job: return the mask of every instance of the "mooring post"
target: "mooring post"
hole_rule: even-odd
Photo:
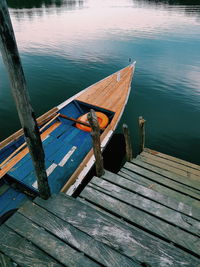
[[[96,174],[99,178],[100,177],[105,173],[103,163],[103,159],[101,151],[100,133],[100,129],[97,117],[94,110],[91,109],[89,113],[88,114],[88,120],[92,129],[91,136],[92,134],[93,145],[93,149],[96,162]]]
[[[36,121],[35,115],[31,105],[29,95],[27,89],[25,78],[21,63],[12,25],[7,6],[6,0],[0,0],[0,48],[3,59],[8,72],[11,85],[12,94],[16,105],[18,114],[24,133],[25,138],[32,158],[37,178],[38,184],[39,193],[42,198],[47,199],[50,195],[50,191],[48,183],[47,176],[45,168],[44,153],[40,136]]]
[[[130,134],[128,127],[126,124],[123,124],[123,128],[122,126],[124,135],[126,150],[126,158],[128,162],[132,162],[131,161],[133,157],[133,154],[131,141]]]
[[[143,117],[141,116],[140,115],[139,120],[140,136],[140,153],[144,150],[145,144],[145,121]]]

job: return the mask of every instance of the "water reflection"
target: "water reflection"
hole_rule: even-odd
[[[83,4],[83,0],[27,0],[7,0],[7,3],[10,8],[19,9],[27,9],[34,8],[49,7],[53,5],[57,7],[61,7],[64,5],[72,8],[77,6],[82,6]]]
[[[170,10],[174,10],[176,6],[177,7],[177,11],[184,11],[186,14],[191,15],[200,14],[200,1],[198,0],[141,0],[143,1],[138,1],[137,0],[138,5],[141,5],[146,6],[147,2],[150,6],[156,6],[164,8]],[[136,1],[134,0],[133,0],[134,4]]]
[[[138,62],[135,75],[134,86],[122,121],[130,125],[131,132],[135,134],[137,127],[137,117],[142,114],[148,121],[148,135],[147,146],[169,154],[175,151],[181,151],[179,156],[188,160],[199,162],[200,141],[195,153],[192,139],[200,136],[200,126],[196,123],[199,119],[200,113],[200,56],[199,52],[200,42],[200,20],[198,19],[200,6],[197,1],[165,0],[86,0],[82,1],[52,0],[8,0],[13,24],[23,64],[35,109],[39,115],[63,101],[80,90],[128,64],[128,58],[131,57]],[[4,70],[0,61],[0,123],[0,139],[3,139],[19,127],[16,123],[15,108],[13,102],[8,98],[9,86],[4,74]],[[41,105],[41,98],[45,100]]]
[[[8,6],[12,9],[11,13],[13,14],[15,18],[19,20],[25,18],[23,17],[28,16],[31,20],[35,15],[39,17],[43,16],[47,13],[49,14],[55,11],[56,11],[57,14],[61,12],[63,7],[68,10],[72,10],[82,8],[83,6],[84,1],[82,0],[30,0],[28,1],[24,0],[7,0]]]

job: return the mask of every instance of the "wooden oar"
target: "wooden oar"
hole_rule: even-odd
[[[2,168],[11,158],[17,154],[17,152],[18,152],[28,144],[25,142],[24,142],[21,146],[16,149],[13,153],[0,164],[0,169],[2,169]],[[57,116],[55,116],[42,127],[39,129],[40,132],[44,129],[52,122],[61,114],[59,113],[57,114],[55,115]]]
[[[68,120],[70,120],[83,125],[89,127],[91,127],[89,123],[82,122],[81,120],[75,119],[67,116],[63,114],[60,114],[60,117],[64,118]]]
[[[90,124],[85,122],[80,121],[82,120],[75,119],[71,117],[69,117],[63,114],[60,114],[60,118],[61,117],[65,119],[70,120],[83,125],[91,128]],[[99,129],[103,131],[106,129],[104,128]]]

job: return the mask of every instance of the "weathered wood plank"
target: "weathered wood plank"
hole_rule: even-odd
[[[144,151],[153,155],[155,155],[159,157],[167,159],[178,163],[189,167],[195,169],[200,170],[200,166],[190,162],[174,157],[170,155],[169,155],[159,152],[156,151],[148,148],[144,148]]]
[[[144,150],[145,144],[145,121],[143,117],[141,116],[139,117],[139,121],[140,137],[140,153]]]
[[[91,133],[93,144],[93,148],[95,159],[96,175],[99,177],[101,177],[104,173],[103,157],[102,156],[101,147],[100,132],[100,128],[96,113],[95,112],[93,109],[91,109],[87,117],[92,130]]]
[[[198,180],[200,179],[200,171],[189,167],[175,162],[170,160],[159,157],[156,156],[146,152],[142,152],[141,155],[151,162],[156,166],[158,166],[164,169],[168,170],[186,177],[192,178]]]
[[[114,184],[117,185],[134,193],[136,193],[147,198],[163,205],[177,211],[194,218],[198,220],[200,220],[200,215],[199,210],[194,207],[187,205],[184,203],[176,200],[172,198],[167,195],[168,192],[164,191],[165,194],[166,192],[166,195],[162,193],[162,194],[158,192],[135,182],[134,179],[131,180],[119,175],[106,171],[104,175],[102,177],[104,180],[109,181]]]
[[[200,200],[200,194],[195,192],[191,189],[190,188],[175,181],[170,180],[163,176],[155,173],[149,170],[143,168],[132,163],[127,162],[124,166],[126,168],[136,173],[146,177],[151,180],[157,182],[175,190],[191,197],[195,199]]]
[[[52,266],[58,267],[56,266],[61,266],[57,261],[50,257],[45,253],[17,234],[5,225],[0,226],[0,236],[1,234],[0,243],[0,251],[7,255],[9,257],[14,261],[21,266],[31,266],[29,267],[36,266]]]
[[[16,267],[16,263],[13,262],[9,257],[4,254],[3,255],[0,251],[0,266],[3,267]]]
[[[173,225],[169,224],[169,222],[164,221],[150,214],[152,210],[150,203],[149,202],[147,208],[150,210],[149,213],[145,212],[144,211],[124,203],[104,193],[98,189],[87,186],[84,190],[81,195],[86,199],[90,201],[107,209],[116,215],[120,216],[128,220],[134,224],[140,227],[154,235],[154,234],[171,242],[196,254],[196,255],[200,255],[200,238],[192,235],[180,229]],[[131,199],[131,194],[125,194],[123,191],[124,198],[128,198],[132,202],[134,201],[133,196]],[[161,217],[161,211],[155,208],[154,214],[159,215],[159,211]],[[144,209],[146,203],[142,203],[142,200],[140,204],[142,209]],[[112,194],[115,195],[113,190]]]
[[[171,209],[153,201],[146,198],[142,196],[140,196],[120,187],[97,177],[93,177],[89,184],[89,186],[117,199],[139,209],[140,209],[165,221],[191,233],[200,236],[200,222],[196,220]]]
[[[34,201],[39,205],[43,207],[74,226],[80,230],[86,233],[101,242],[113,248],[123,254],[133,259],[137,259],[141,262],[154,266],[169,266],[170,264],[173,266],[198,266],[200,262],[197,258],[155,237],[133,226],[131,228],[124,224],[118,222],[110,217],[103,214],[98,211],[63,194],[60,194],[55,197],[53,196],[47,201],[38,198]],[[135,218],[135,213],[131,215]]]
[[[200,204],[199,201],[194,199],[179,192],[174,190],[174,189],[166,187],[164,184],[159,184],[159,180],[158,182],[148,179],[148,177],[144,177],[135,173],[128,169],[124,168],[122,168],[118,174],[129,180],[133,180],[137,183],[155,191],[168,196],[171,198],[184,203],[195,208],[195,209],[199,209],[200,208]]]
[[[137,159],[133,159],[132,162],[133,163],[140,166],[166,177],[170,179],[178,182],[182,184],[184,184],[192,188],[198,193],[199,192],[197,191],[198,189],[200,194],[200,178],[199,181],[194,180],[186,178],[186,177],[179,175],[163,169],[159,167],[152,165],[146,161],[146,158],[142,156],[138,156]]]
[[[122,129],[123,127],[123,132],[125,141],[126,149],[126,160],[130,162],[131,161],[133,157],[133,153],[131,141],[130,133],[127,125],[125,124],[123,124]]]
[[[42,250],[43,250],[48,254],[59,262],[66,266],[94,266],[100,266],[79,252],[72,248],[68,245],[49,233],[39,226],[32,222],[22,215],[17,213],[9,219],[6,223],[7,226],[25,238],[30,241]]]
[[[116,266],[120,267],[123,266],[139,266],[136,260],[132,260],[129,258],[122,255],[118,252],[106,245],[92,238],[92,237],[81,231],[65,221],[57,217],[39,206],[34,204],[28,201],[23,207],[19,209],[19,213],[31,220],[38,225],[42,227],[56,236],[66,243],[75,248],[96,261],[101,264],[107,266]],[[76,217],[72,218],[72,219],[76,220]]]

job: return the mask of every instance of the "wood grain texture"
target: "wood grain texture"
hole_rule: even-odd
[[[16,267],[16,263],[13,262],[9,257],[4,254],[0,252],[0,266],[3,267]]]
[[[168,196],[168,191],[164,191],[165,194],[162,193],[162,194],[152,189],[139,184],[133,179],[132,180],[129,176],[129,180],[121,175],[119,175],[106,171],[102,178],[103,179],[121,187],[130,191],[134,193],[136,193],[149,199],[161,204],[174,210],[182,213],[195,219],[200,220],[200,216],[199,209],[195,208],[184,203],[176,200]]]
[[[126,104],[130,91],[131,82],[135,67],[134,65],[131,65],[121,70],[120,69],[121,77],[120,82],[117,82],[117,73],[114,74],[95,84],[91,86],[79,96],[74,99],[82,102],[97,106],[115,112],[114,116],[111,122],[105,130],[101,135],[101,142],[105,139],[110,130],[114,130],[121,116]],[[85,157],[82,162],[61,190],[61,192],[65,192],[69,189],[71,185],[75,183],[76,179],[87,164],[91,158],[93,154],[92,148]]]
[[[176,181],[180,183],[188,186],[192,188],[198,193],[198,189],[200,194],[200,181],[189,179],[185,177],[169,171],[151,164],[145,157],[141,156],[137,156],[137,158],[131,161],[135,164],[145,168],[154,172],[162,175],[172,180]]]
[[[157,182],[166,186],[167,187],[171,188],[180,192],[195,199],[200,200],[200,196],[199,192],[194,192],[194,190],[186,186],[175,181],[170,180],[163,176],[155,173],[149,170],[143,168],[132,163],[128,163],[128,162],[123,166],[126,168],[151,180]]]
[[[50,257],[45,253],[29,242],[28,241],[17,234],[12,230],[3,224],[0,228],[0,236],[1,234],[0,243],[0,251],[7,255],[9,257],[15,262],[21,266],[31,266],[29,267],[36,266],[49,266],[53,267],[62,266],[57,261]]]
[[[96,175],[99,177],[103,175],[105,171],[104,170],[103,159],[101,149],[100,132],[100,128],[97,117],[94,110],[92,109],[91,109],[87,117],[92,130],[91,134],[93,142],[93,152],[95,157],[95,161]]]
[[[200,241],[199,237],[189,234],[161,219],[151,215],[150,213],[153,207],[149,204],[146,208],[150,209],[149,213],[145,212],[141,210],[145,206],[145,202],[141,203],[141,209],[134,207],[106,194],[99,190],[93,188],[88,185],[80,195],[89,201],[101,206],[118,216],[120,216],[125,219],[136,225],[149,232],[153,235],[156,235],[169,241],[167,242],[172,242],[177,245],[184,249],[184,248],[188,249],[191,253],[195,253],[196,255],[200,255]],[[124,197],[128,197],[132,203],[135,199],[131,198],[131,194],[125,194],[123,191]],[[154,210],[155,214],[162,212],[159,210]],[[116,196],[113,191],[112,194]]]
[[[17,213],[9,219],[6,223],[7,226],[17,233],[22,236],[45,252],[50,256],[54,258],[65,266],[78,266],[82,267],[86,266],[91,267],[100,266],[94,262],[62,241],[46,231],[44,228],[42,228],[25,217],[18,213]]]
[[[77,100],[90,104],[95,105],[99,107],[113,111],[115,114],[112,120],[112,125],[115,125],[118,118],[120,114],[122,109],[123,109],[128,95],[134,69],[134,66],[131,65],[127,67],[120,71],[121,74],[121,78],[119,82],[117,80],[117,74],[113,74],[113,76],[109,77],[108,78],[103,80],[103,82],[101,81],[93,86],[91,86],[89,90],[79,96],[76,100]]]
[[[159,157],[156,156],[146,152],[144,152],[140,155],[142,156],[153,163],[151,164],[159,167],[160,166],[164,169],[168,170],[181,175],[195,180],[200,181],[200,170],[195,169],[170,160]]]
[[[146,212],[160,219],[176,226],[183,229],[192,234],[200,236],[200,222],[196,220],[171,209],[160,204],[154,201],[138,195],[125,189],[97,177],[93,177],[89,184],[89,186],[112,197],[117,199],[123,202]]]
[[[136,259],[141,262],[154,266],[170,266],[170,264],[174,266],[198,266],[200,262],[196,258],[173,246],[135,227],[131,228],[124,224],[118,222],[110,217],[103,214],[98,211],[63,194],[60,194],[55,197],[53,196],[47,201],[38,198],[34,201],[39,205],[50,211],[58,217],[71,224],[75,227],[91,236],[97,240],[113,248],[119,252],[133,259]],[[98,202],[102,202],[100,198]]]
[[[19,213],[54,235],[64,242],[75,248],[96,261],[101,264],[107,266],[138,266],[137,261],[132,260],[122,255],[118,252],[106,245],[94,239],[89,235],[74,227],[74,226],[59,218],[42,208],[28,201],[19,211]]]
[[[180,192],[177,191],[172,188],[166,187],[164,183],[159,183],[159,180],[157,181],[149,179],[148,178],[141,175],[139,175],[128,169],[124,168],[122,168],[118,174],[129,180],[133,180],[137,183],[155,191],[168,196],[171,198],[176,200],[177,201],[185,203],[187,205],[194,207],[195,209],[199,209],[200,208],[200,204],[199,201],[185,195]]]
[[[123,124],[122,129],[123,127],[123,132],[125,141],[126,149],[126,160],[130,162],[132,160],[133,156],[132,146],[131,141],[130,132],[127,125],[125,124]]]
[[[153,155],[155,155],[159,157],[173,161],[178,163],[189,167],[197,170],[200,170],[200,166],[190,162],[174,157],[170,155],[164,154],[160,152],[147,148],[144,148],[144,151],[149,153]]]
[[[144,150],[145,144],[145,121],[143,117],[141,116],[140,116],[138,121],[139,125],[140,137],[140,147],[139,145],[140,149],[140,153]]]

